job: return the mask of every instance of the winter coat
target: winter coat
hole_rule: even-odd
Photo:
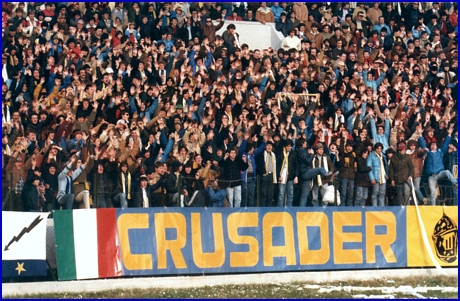
[[[372,167],[372,169],[369,173],[369,177],[370,181],[375,180],[378,184],[380,180],[380,170],[381,166],[380,161],[375,152],[373,152],[369,154],[367,158],[367,162],[368,166]],[[385,170],[384,174],[388,176],[388,164],[386,156],[382,153],[382,159],[384,164]]]
[[[446,152],[447,152],[448,146],[451,140],[451,136],[447,136],[441,148],[434,151],[429,151],[426,156],[423,174],[430,176],[439,173],[444,170],[443,157]],[[427,148],[424,137],[419,137],[419,144],[422,149]]]
[[[247,162],[243,162],[241,158],[237,156],[233,161],[232,161],[229,156],[227,159],[220,161],[219,166],[223,167],[223,176],[225,180],[230,182],[225,183],[228,185],[226,186],[231,188],[236,187],[241,185],[241,171],[247,170],[248,166]]]
[[[363,159],[361,156],[357,158],[357,171],[355,175],[355,185],[358,186],[362,186],[367,187],[365,186],[370,186],[370,179],[369,174],[372,169],[368,164],[367,159]]]
[[[409,155],[397,153],[393,155],[389,168],[389,181],[393,181],[397,184],[401,184],[407,182],[409,176],[414,177],[414,167],[411,159]]]
[[[287,181],[293,181],[295,177],[299,176],[298,175],[299,169],[296,151],[292,150],[291,151],[288,156],[288,174]],[[282,151],[281,153],[277,159],[277,172],[281,177],[281,172],[282,166],[284,159],[284,155]]]

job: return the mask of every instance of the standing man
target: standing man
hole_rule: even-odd
[[[254,207],[255,205],[254,198],[256,190],[257,174],[257,166],[255,158],[263,152],[265,148],[265,142],[262,142],[259,147],[255,148],[253,143],[248,141],[251,136],[249,132],[244,133],[244,139],[240,145],[238,157],[246,156],[248,167],[241,175],[242,179],[242,207]],[[253,137],[257,137],[256,135]]]
[[[64,169],[61,172],[58,177],[58,192],[56,197],[58,204],[64,206],[64,209],[71,210],[73,207],[73,202],[75,196],[73,190],[73,183],[77,177],[81,174],[83,168],[78,168],[74,171],[71,170],[72,166],[76,159],[75,155],[70,158],[69,163],[65,165]]]
[[[283,149],[283,153],[279,156],[278,160],[278,172],[279,176],[278,180],[279,184],[278,186],[279,192],[278,203],[278,207],[292,207],[293,203],[294,193],[294,184],[298,184],[298,162],[296,153],[293,149],[293,142],[290,138],[286,143],[286,145]],[[285,204],[285,197],[286,187],[287,189],[287,201]]]
[[[277,183],[278,176],[276,172],[276,156],[273,150],[273,141],[271,140],[266,142],[265,151],[256,157],[257,170],[257,174],[260,178],[260,207],[268,207],[272,206],[272,200],[273,200],[275,184]]]
[[[454,188],[456,191],[458,183],[449,170],[444,170],[443,159],[444,155],[448,150],[454,128],[452,123],[449,128],[447,132],[448,134],[443,143],[443,146],[439,150],[436,142],[431,142],[429,146],[430,148],[426,156],[424,167],[424,172],[428,177],[428,183],[430,190],[429,201],[432,206],[436,205],[437,180],[447,178],[454,186]],[[428,149],[424,138],[423,136],[419,138],[419,144],[422,149]]]
[[[346,136],[341,138],[340,151],[342,164],[339,175],[340,179],[340,192],[341,206],[353,206],[354,182],[355,178],[355,174],[357,170],[357,160],[355,152],[353,150],[353,141],[346,140]],[[344,148],[345,142],[346,144]]]
[[[223,176],[225,181],[227,181],[227,189],[226,187],[227,195],[227,199],[231,207],[241,207],[241,173],[248,168],[247,160],[244,154],[240,157],[237,157],[237,152],[235,148],[233,148],[229,152],[225,154],[224,160],[220,161],[219,164],[223,169]]]
[[[315,147],[316,154],[312,162],[312,168],[324,168],[328,172],[333,171],[334,167],[332,162],[329,156],[324,153],[324,147],[322,143],[318,143]],[[319,175],[314,178],[313,177],[312,200],[312,205],[315,207],[319,206],[319,191],[320,187],[326,189],[329,183],[332,179],[326,176]],[[326,202],[322,202],[322,205],[325,206],[329,203]]]
[[[388,179],[388,163],[386,157],[382,154],[383,147],[383,143],[377,142],[374,146],[373,151],[367,158],[368,164],[372,169],[369,174],[370,181],[373,188],[371,198],[372,206],[385,206],[385,201],[386,183]]]
[[[312,163],[314,156],[314,151],[311,149],[307,149],[307,143],[305,138],[300,138],[296,140],[297,145],[296,150],[299,166],[299,176],[302,181],[302,185],[301,196],[299,204],[299,207],[305,207],[311,190],[311,180],[318,176],[328,177],[327,183],[328,181],[329,183],[336,174],[331,171],[327,172],[324,167],[316,168],[312,168]]]
[[[87,160],[85,164],[81,163],[83,162],[81,158],[78,158],[77,161],[76,170],[81,169],[80,174],[75,178],[75,182],[73,184],[73,188],[75,196],[74,201],[79,202],[80,204],[79,208],[86,209],[90,209],[90,197],[89,184],[87,180],[88,178],[86,170],[90,171],[94,164],[94,156],[92,155],[87,157]]]
[[[397,146],[397,152],[393,157],[389,166],[389,177],[391,181],[391,185],[396,188],[396,203],[392,205],[404,206],[406,204],[406,200],[408,196],[405,199],[404,194],[404,185],[407,184],[411,189],[410,181],[413,177],[414,173],[414,168],[411,157],[406,154],[406,145],[404,141],[400,141]],[[423,201],[423,195],[416,197]]]

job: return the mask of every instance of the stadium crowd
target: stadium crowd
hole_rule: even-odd
[[[457,138],[458,58],[457,45],[458,9],[456,3],[344,3],[230,2],[122,3],[97,2],[85,3],[2,2],[2,160],[3,210],[42,211],[61,209],[118,207],[165,207],[326,206],[397,206],[417,203],[457,205]],[[284,37],[280,49],[255,49],[239,42],[240,33],[231,21],[259,22],[264,26],[274,26]],[[215,34],[227,22],[223,35]]]

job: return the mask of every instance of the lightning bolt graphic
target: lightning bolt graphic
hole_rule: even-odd
[[[9,246],[15,242],[18,242],[21,238],[23,236],[27,233],[28,233],[40,223],[44,218],[40,217],[42,216],[37,216],[37,217],[28,227],[24,227],[21,231],[18,236],[14,236],[11,240],[5,247],[4,251],[5,251],[9,250]]]

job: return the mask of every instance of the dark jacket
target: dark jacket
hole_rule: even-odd
[[[296,149],[296,150],[298,161],[299,177],[300,175],[301,180],[306,181],[305,174],[308,170],[312,168],[312,165],[313,155],[308,153],[307,149],[299,148],[300,149]]]
[[[229,187],[233,187],[240,186],[241,184],[241,178],[240,173],[247,169],[249,167],[248,166],[247,162],[243,162],[241,158],[237,156],[236,156],[233,162],[230,158],[220,161],[219,166],[223,167],[223,176],[225,180],[226,181],[230,181],[226,183],[228,188]]]
[[[407,181],[409,176],[414,177],[414,167],[411,159],[409,155],[404,155],[396,152],[392,158],[389,167],[389,181],[395,181],[396,184],[401,184]]]
[[[187,207],[205,207],[206,205],[206,200],[205,191],[203,190],[198,190],[198,191],[196,194],[195,199],[194,197],[192,202],[191,200],[192,198],[194,193],[187,196],[186,195],[184,201]]]
[[[347,153],[344,151],[342,149],[340,153],[342,164],[341,168],[339,170],[339,177],[345,179],[350,180],[354,180],[355,178],[355,173],[357,170],[357,160],[355,152]]]
[[[323,162],[322,158],[321,160],[316,154],[313,158],[312,162],[312,166],[313,168],[317,168],[324,167]],[[327,166],[328,164],[327,169],[329,171],[334,171],[334,166],[329,156],[325,153],[322,155],[326,158]],[[326,184],[326,178],[328,177],[322,176],[321,179],[323,185]],[[318,181],[316,176],[313,180],[315,184],[318,184]]]
[[[371,167],[367,165],[367,159],[361,158],[363,157],[358,157],[357,160],[357,171],[355,175],[355,186],[370,186],[370,181],[369,174],[372,169]]]
[[[21,195],[23,203],[23,207],[25,212],[31,211],[34,212],[39,211],[38,206],[39,197],[38,196],[38,191],[36,187],[32,185],[32,183],[28,181],[30,183],[26,183],[23,188]],[[43,205],[42,203],[42,207],[43,209]]]
[[[151,185],[147,185],[146,190],[147,195],[149,202],[149,207],[158,207],[157,203],[159,202],[155,199],[155,195],[151,194],[164,184],[165,180],[166,180],[167,174],[164,174],[155,184]],[[133,206],[136,207],[143,207],[143,193],[140,187],[139,186],[132,196],[133,198]]]

